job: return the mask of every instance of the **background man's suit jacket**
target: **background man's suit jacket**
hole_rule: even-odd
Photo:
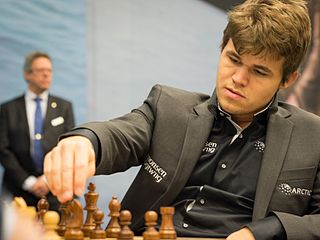
[[[25,99],[23,95],[1,105],[0,114],[0,161],[3,165],[5,170],[3,181],[3,186],[15,196],[20,196],[24,198],[28,204],[36,206],[39,199],[33,195],[23,190],[22,186],[27,177],[31,175],[38,176],[44,174],[41,172],[36,172],[30,151],[30,138],[28,122],[26,112]],[[43,144],[43,149],[45,154],[53,148],[57,143],[59,136],[74,127],[74,117],[71,103],[63,99],[49,95],[46,116],[44,121]],[[49,198],[51,204],[50,208],[56,209],[58,204],[57,200],[55,200],[50,193]],[[64,121],[60,121],[62,116]],[[60,120],[53,121],[58,118]]]
[[[143,226],[143,218],[146,211],[152,209],[159,210],[160,206],[170,205],[185,185],[194,167],[200,156],[214,122],[214,114],[212,110],[212,98],[204,94],[194,93],[158,85],[152,89],[142,106],[119,118],[106,122],[95,122],[83,125],[79,130],[85,128],[94,132],[98,139],[99,144],[94,144],[97,155],[97,167],[96,174],[108,174],[119,171],[124,171],[132,166],[143,165],[122,201],[122,208],[132,210],[133,220],[131,227],[136,230]],[[283,103],[278,103],[276,99],[270,111],[267,129],[264,155],[257,186],[253,214],[253,222],[262,218],[273,212],[278,216],[286,231],[288,240],[299,239],[320,239],[320,175],[319,171],[320,149],[320,118],[290,105]],[[90,131],[82,133],[93,139]]]

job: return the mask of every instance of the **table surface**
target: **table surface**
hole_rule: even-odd
[[[183,237],[179,237],[175,240],[226,240],[223,238],[193,238]],[[141,236],[136,236],[135,235],[134,240],[143,240],[143,237]],[[107,238],[104,240],[116,240],[116,238]],[[91,238],[84,238],[84,240],[88,240]]]

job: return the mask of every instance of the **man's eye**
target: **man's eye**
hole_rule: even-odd
[[[230,61],[236,64],[240,64],[240,60],[239,59],[232,56],[229,56]]]
[[[258,69],[254,69],[254,72],[259,75],[262,76],[267,76],[268,74],[264,71]]]

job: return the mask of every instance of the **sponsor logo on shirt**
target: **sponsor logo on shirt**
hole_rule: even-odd
[[[206,143],[202,151],[208,153],[214,153],[214,152],[216,149],[218,145],[216,144],[218,143],[210,142],[206,142]]]
[[[167,172],[156,163],[150,158],[144,163],[144,168],[147,172],[148,173],[155,179],[157,183],[160,183],[167,174]]]
[[[283,183],[278,185],[278,188],[280,192],[286,195],[299,195],[310,196],[312,192],[312,190],[310,189],[301,188],[297,187],[292,187],[288,184],[287,183]]]

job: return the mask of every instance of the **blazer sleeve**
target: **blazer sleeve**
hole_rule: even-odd
[[[161,93],[161,87],[157,86],[151,90],[148,97],[141,106],[135,109],[130,113],[118,118],[103,122],[93,122],[85,124],[75,130],[87,129],[93,132],[97,138],[100,149],[99,158],[97,161],[96,174],[109,174],[124,171],[133,166],[141,165],[143,161],[147,158],[155,122],[155,113],[157,110],[157,102]]]
[[[10,146],[9,133],[8,113],[9,109],[5,106],[2,105],[0,108],[0,161],[4,168],[7,174],[8,174],[15,179],[15,182],[19,188],[20,188],[25,180],[29,175],[20,164],[16,156],[13,151],[10,150]]]
[[[74,114],[73,110],[73,106],[72,106],[71,102],[66,102],[67,106],[66,115],[64,117],[66,121],[65,128],[66,126],[66,131],[68,131],[73,128],[74,128],[75,124]]]
[[[318,166],[317,176],[316,177],[309,206],[309,213],[302,216],[298,216],[293,214],[282,212],[274,212],[278,218],[281,222],[286,232],[288,240],[297,240],[304,239],[313,240],[320,239],[320,170],[320,166]]]

